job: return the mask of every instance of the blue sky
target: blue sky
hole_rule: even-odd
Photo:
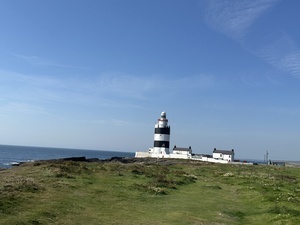
[[[166,111],[171,129],[171,146],[192,146],[194,153],[211,153],[214,148],[236,150],[236,157],[262,159],[267,149],[271,159],[300,159],[300,140],[299,136],[300,122],[300,28],[299,1],[267,0],[146,0],[142,1],[136,0],[2,0],[0,6],[0,144],[59,147],[124,151],[146,150],[153,145],[154,124],[162,111]]]

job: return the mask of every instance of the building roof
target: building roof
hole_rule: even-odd
[[[173,148],[173,150],[182,151],[190,151],[192,149],[186,148]]]
[[[176,144],[173,149],[173,150],[182,151],[191,151],[191,146],[188,148],[176,147]]]
[[[214,147],[213,153],[219,153],[223,154],[230,155],[234,154],[234,150],[233,149],[231,150],[218,150],[215,148]]]

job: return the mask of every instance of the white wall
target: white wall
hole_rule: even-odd
[[[170,158],[185,159],[190,159],[191,157],[191,155],[184,154],[186,155],[182,154],[176,154],[172,153],[174,154],[170,154]]]
[[[187,155],[190,155],[190,153],[191,152],[187,151],[173,150],[173,154]]]
[[[147,152],[135,152],[135,157],[140,158],[150,157],[150,154]]]
[[[216,159],[221,159],[229,161],[234,161],[234,157],[233,159],[232,155],[225,154],[219,153],[213,153],[213,158]]]

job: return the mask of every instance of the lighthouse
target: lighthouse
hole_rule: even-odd
[[[154,144],[153,153],[156,154],[160,154],[164,155],[169,154],[169,150],[170,134],[170,126],[168,126],[168,120],[166,117],[166,113],[164,112],[162,112],[160,117],[155,125],[154,136]]]

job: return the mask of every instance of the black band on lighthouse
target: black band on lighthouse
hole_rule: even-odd
[[[170,134],[170,128],[168,127],[164,128],[155,128],[155,134]]]
[[[169,148],[169,141],[154,141],[154,147],[160,147]]]

